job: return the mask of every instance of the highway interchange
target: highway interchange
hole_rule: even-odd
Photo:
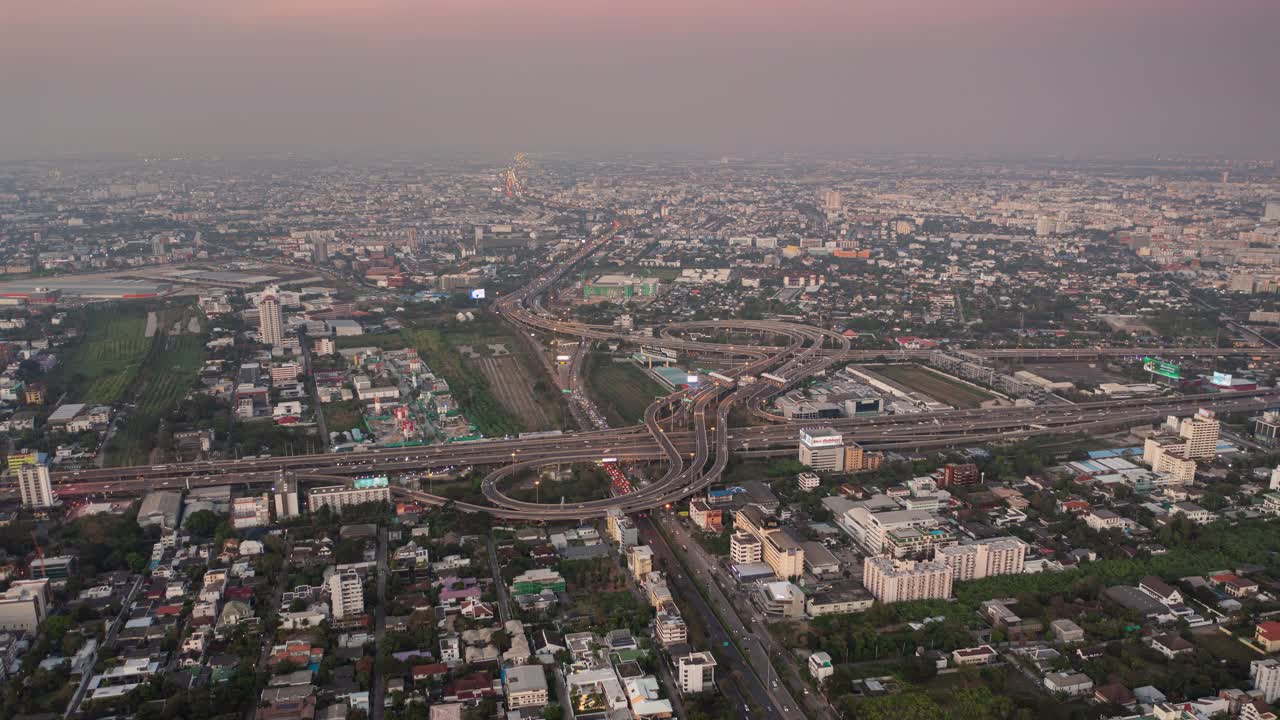
[[[793,453],[802,423],[788,422],[763,410],[766,400],[784,388],[840,362],[927,357],[929,351],[854,351],[840,333],[796,323],[740,320],[673,323],[646,335],[561,320],[544,309],[542,297],[576,266],[616,237],[612,231],[585,243],[565,260],[522,288],[494,301],[492,309],[531,337],[548,336],[576,343],[566,376],[570,391],[581,398],[582,361],[591,342],[607,340],[718,357],[735,365],[721,374],[730,382],[711,379],[661,398],[647,408],[642,425],[541,436],[363,451],[56,472],[54,480],[60,495],[136,494],[157,488],[237,484],[273,484],[286,473],[300,481],[335,483],[357,475],[408,473],[443,467],[494,466],[481,487],[489,504],[453,503],[458,509],[523,520],[578,519],[606,514],[612,508],[634,511],[675,503],[718,481],[733,452],[755,455]],[[1190,415],[1203,406],[1224,412],[1257,411],[1280,404],[1280,391],[1267,389],[1253,392],[1106,401],[1068,405],[961,410],[823,421],[869,449],[927,449],[1055,433],[1096,432],[1160,420],[1169,415]],[[511,498],[502,490],[505,481],[523,471],[554,464],[598,461],[606,457],[627,461],[666,461],[663,477],[624,496],[564,505],[557,502],[532,503]],[[1023,348],[972,351],[993,358],[1024,357],[1044,360],[1153,355],[1205,356],[1233,351],[1208,348],[1107,348],[1049,349]],[[395,486],[395,491],[406,499],[437,506],[451,502],[442,496]],[[732,428],[729,416],[737,406],[769,425]],[[717,343],[683,337],[689,333],[734,333],[738,341]],[[1271,348],[1244,350],[1250,355],[1276,355],[1279,351]],[[750,344],[740,339],[749,334],[776,345]],[[780,383],[758,377],[766,373],[784,381]]]

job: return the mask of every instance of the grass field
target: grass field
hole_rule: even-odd
[[[619,363],[612,362],[607,358],[591,358],[587,374],[587,382],[591,395],[605,413],[611,425],[621,427],[642,421],[646,407],[652,403],[656,396],[666,395],[667,391],[654,380],[639,366],[631,362]]]
[[[1200,628],[1192,632],[1192,642],[1207,651],[1215,657],[1233,660],[1246,664],[1254,660],[1261,659],[1264,655],[1234,637],[1223,633],[1214,628]]]
[[[325,427],[328,432],[345,432],[358,427],[363,431],[367,429],[363,421],[363,416],[359,401],[350,401],[325,403],[320,406],[325,418]]]
[[[93,404],[109,404],[118,400],[137,376],[144,363],[153,340],[145,337],[146,313],[139,307],[113,305],[90,309],[87,313],[83,337],[65,360],[63,369],[69,401]]]
[[[994,395],[972,386],[948,379],[930,370],[915,364],[879,365],[873,368],[874,372],[958,409],[967,409],[980,407],[982,402],[995,399]]]
[[[191,390],[192,383],[207,356],[203,334],[184,334],[175,336],[159,335],[155,338],[157,345],[142,365],[142,371],[130,392],[130,399],[136,406],[129,416],[119,423],[107,447],[107,464],[113,466],[145,463],[149,461],[151,452],[157,445],[157,436],[161,422]]]

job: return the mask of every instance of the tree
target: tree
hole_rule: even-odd
[[[184,524],[184,528],[193,535],[198,537],[205,538],[212,537],[219,523],[219,516],[210,510],[200,510],[188,515]]]

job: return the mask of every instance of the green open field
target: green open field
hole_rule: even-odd
[[[616,363],[607,358],[591,358],[586,379],[591,395],[605,414],[611,425],[618,427],[635,424],[642,421],[646,407],[652,403],[656,396],[666,395],[667,391],[654,380],[639,366],[632,362]]]
[[[345,432],[357,427],[366,430],[359,401],[350,401],[323,403],[320,407],[324,415],[326,430],[330,432]]]
[[[106,450],[108,465],[117,466],[149,462],[151,450],[157,446],[157,436],[162,419],[169,414],[188,393],[197,374],[207,356],[204,333],[175,335],[156,335],[156,347],[146,359],[129,398],[136,406],[130,415],[118,424]],[[162,437],[159,444],[164,447],[167,441]]]
[[[969,385],[950,379],[916,364],[875,365],[872,370],[911,389],[925,394],[939,401],[960,409],[978,408],[985,401],[995,399],[994,395]]]
[[[65,378],[68,401],[95,404],[110,404],[119,399],[139,373],[153,340],[145,337],[146,311],[141,306],[111,305],[89,309],[86,314],[83,336],[65,359],[61,370]]]

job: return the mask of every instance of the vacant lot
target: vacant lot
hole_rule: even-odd
[[[188,394],[199,370],[207,357],[203,335],[183,334],[169,336],[161,335],[156,338],[157,345],[145,362],[142,372],[129,395],[135,407],[126,418],[119,422],[107,448],[107,464],[117,466],[151,462],[151,452],[158,447],[167,451],[169,443],[168,431],[158,439],[161,422]]]
[[[483,357],[469,361],[478,365],[488,381],[491,390],[501,404],[509,411],[519,417],[524,428],[529,431],[555,429],[552,420],[544,410],[535,394],[535,380],[531,378],[526,367],[514,356],[506,355],[498,357]]]
[[[145,336],[147,314],[140,308],[114,305],[88,310],[86,318],[83,337],[65,360],[63,369],[69,401],[93,404],[109,404],[118,400],[133,381],[141,368],[153,341]]]
[[[646,407],[654,401],[656,397],[666,395],[666,391],[639,366],[632,362],[616,363],[607,358],[592,358],[588,370],[587,381],[591,394],[614,427],[622,427],[642,421]]]
[[[979,389],[945,377],[921,366],[913,364],[899,364],[878,366],[874,368],[875,372],[891,379],[909,388],[925,394],[939,401],[960,409],[979,408],[982,402],[994,399],[995,396]]]

